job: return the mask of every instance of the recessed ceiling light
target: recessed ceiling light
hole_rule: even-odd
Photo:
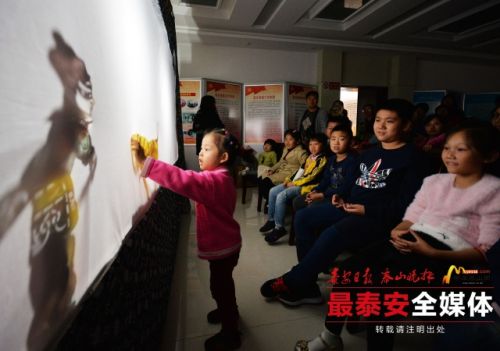
[[[354,9],[358,9],[362,7],[363,5],[363,1],[361,0],[344,0],[344,6],[345,8]]]

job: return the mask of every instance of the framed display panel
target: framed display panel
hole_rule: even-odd
[[[428,104],[429,108],[429,114],[434,112],[435,108],[441,104],[442,99],[448,92],[445,90],[431,90],[429,91],[414,91],[412,100],[415,105],[419,103],[424,103]]]
[[[287,120],[286,128],[289,129],[291,128],[298,129],[300,120],[303,116],[304,112],[307,108],[306,100],[306,96],[309,92],[313,91],[317,91],[317,87],[311,85],[299,83],[286,83],[287,99]]]
[[[202,79],[180,79],[180,95],[181,99],[180,102],[182,117],[182,125],[184,144],[190,145],[194,145],[196,142],[195,134],[191,132],[193,125],[193,120],[194,116],[198,110],[201,101],[201,97],[205,94],[202,90]]]
[[[204,94],[212,96],[216,99],[216,105],[219,115],[227,130],[239,140],[242,140],[242,94],[243,86],[241,83],[231,82],[209,79],[203,79],[203,88]]]
[[[262,144],[267,139],[273,139],[280,143],[283,139],[285,111],[285,92],[286,84],[282,83],[268,83],[264,84],[250,84],[244,86],[245,95],[244,98],[244,144]]]

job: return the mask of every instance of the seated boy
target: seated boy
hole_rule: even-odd
[[[295,198],[293,202],[293,208],[296,211],[311,205],[317,205],[326,202],[330,203],[334,193],[345,195],[355,181],[354,177],[357,173],[358,163],[358,155],[352,151],[351,146],[353,138],[353,134],[350,126],[346,125],[340,125],[333,128],[330,134],[329,146],[333,154],[329,159],[319,185],[314,187],[312,191]]]
[[[348,196],[343,198],[337,195],[332,196],[332,203],[306,208],[298,212],[294,222],[299,263],[283,276],[265,282],[261,288],[261,294],[267,298],[277,298],[286,305],[296,306],[306,303],[322,303],[321,293],[316,282],[318,273],[328,268],[335,259],[342,251],[364,247],[388,237],[387,233],[401,220],[405,210],[422,184],[423,178],[427,175],[429,166],[422,154],[411,144],[406,143],[405,136],[411,125],[410,121],[413,111],[413,106],[410,102],[400,99],[391,99],[382,105],[376,113],[374,125],[374,133],[380,143],[360,156],[360,163],[358,176]],[[317,238],[314,231],[325,228]]]

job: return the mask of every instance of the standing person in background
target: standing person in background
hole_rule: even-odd
[[[202,139],[205,132],[215,129],[224,129],[225,127],[219,116],[216,106],[216,101],[214,97],[209,95],[204,95],[201,100],[200,107],[193,120],[193,126],[192,130],[196,133],[196,155],[200,153]]]
[[[299,124],[299,130],[301,141],[307,150],[309,142],[310,137],[314,134],[323,132],[326,126],[328,117],[327,112],[318,106],[318,102],[319,96],[317,91],[309,91],[306,96],[306,100],[307,108],[302,117]]]
[[[347,110],[344,109],[344,103],[340,100],[335,100],[332,104],[332,105],[329,111],[329,115],[335,117],[337,116],[342,117],[345,119],[349,118],[348,117],[348,113]]]

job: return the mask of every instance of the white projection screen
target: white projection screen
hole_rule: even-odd
[[[37,350],[43,348],[87,290],[100,271],[116,254],[123,239],[150,198],[155,185],[144,183],[134,171],[130,148],[130,137],[137,132],[146,138],[159,140],[159,157],[169,162],[177,161],[177,140],[175,126],[175,74],[166,29],[156,0],[2,0],[0,6],[0,161],[0,283],[0,350]]]

